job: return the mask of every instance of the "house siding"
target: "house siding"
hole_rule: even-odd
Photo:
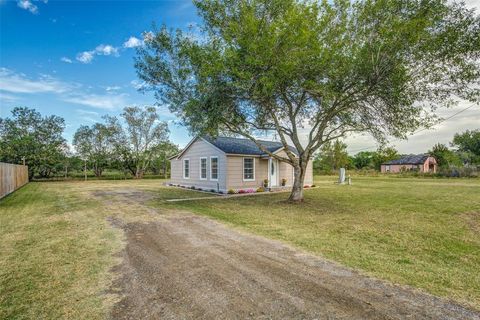
[[[391,165],[383,164],[381,166],[381,172],[384,173],[399,173],[403,170],[407,170],[418,169],[419,172],[429,172],[429,165],[433,163],[433,171],[431,172],[435,173],[437,168],[437,164],[435,158],[431,157],[428,157],[423,164],[395,164]],[[389,167],[389,171],[387,171],[387,167]]]
[[[227,189],[253,188],[257,188],[263,185],[263,181],[268,178],[268,159],[261,159],[257,156],[249,156],[227,156],[227,168],[228,172],[227,179]],[[255,181],[243,181],[243,158],[254,158],[255,168]]]
[[[183,154],[177,159],[171,159],[171,178],[170,183],[177,184],[189,187],[194,186],[198,188],[219,190],[226,193],[227,159],[226,154],[214,146],[200,138],[197,138]],[[218,181],[212,180],[211,179],[210,157],[218,157]],[[200,159],[205,157],[207,158],[207,180],[200,179]],[[183,179],[183,159],[189,159],[190,163],[190,179]]]

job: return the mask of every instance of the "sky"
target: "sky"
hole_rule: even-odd
[[[151,30],[154,23],[159,26],[164,24],[172,28],[187,29],[190,25],[200,22],[195,9],[190,0],[152,1],[106,1],[0,0],[0,118],[8,117],[15,106],[25,106],[36,109],[44,115],[54,114],[63,117],[66,123],[64,135],[69,142],[80,125],[90,125],[101,120],[102,115],[119,115],[123,107],[133,105],[153,105],[156,101],[151,92],[143,93],[138,91],[142,84],[137,77],[134,66],[135,48],[142,45],[142,34]],[[437,142],[449,144],[456,132],[480,128],[480,105],[461,112],[472,104],[462,102],[455,108],[439,111],[439,116],[447,118],[459,112],[456,116],[436,126],[431,130],[425,130],[404,141],[390,141],[402,153],[423,153]],[[186,128],[182,127],[166,107],[159,106],[160,117],[169,123],[171,141],[183,147],[191,140]],[[354,154],[360,150],[376,150],[376,142],[366,134],[347,137],[348,152]],[[468,0],[467,5],[480,11],[480,0]]]

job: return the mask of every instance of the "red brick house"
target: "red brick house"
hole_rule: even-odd
[[[431,156],[424,154],[419,155],[408,155],[403,157],[399,159],[389,161],[381,164],[381,173],[398,173],[404,171],[412,171],[425,172],[436,173],[437,169],[437,162],[435,158]]]

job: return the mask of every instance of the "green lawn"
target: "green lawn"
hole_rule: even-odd
[[[172,205],[204,215],[257,234],[281,240],[294,246],[339,262],[345,265],[362,270],[371,275],[397,283],[415,286],[433,294],[451,298],[480,309],[480,180],[463,180],[368,177],[355,177],[352,185],[341,186],[334,184],[335,177],[317,177],[315,182],[320,188],[305,191],[306,202],[298,205],[285,203],[286,194],[279,194],[221,200],[183,202]]]
[[[162,187],[160,180],[147,180],[143,181],[109,181],[31,183],[0,201],[0,319],[104,319],[116,296],[106,293],[114,275],[108,271],[120,261],[116,254],[123,246],[121,229],[113,228],[106,217],[118,217],[125,221],[147,221],[156,218],[138,206],[118,203],[112,198],[112,204],[108,206],[91,196],[91,192],[130,188],[154,191],[159,199],[167,199],[205,195],[186,190]]]
[[[140,202],[159,208],[159,212],[192,212],[208,216],[247,231],[283,241],[297,247],[396,283],[412,285],[434,294],[451,298],[480,310],[480,180],[452,179],[375,178],[355,177],[353,186],[339,186],[334,184],[335,177],[320,177],[315,181],[319,188],[306,191],[306,200],[304,204],[294,205],[285,203],[286,193],[227,199],[215,199],[170,203],[166,199],[211,195],[180,189],[163,187],[160,180],[31,183],[0,201],[0,319],[51,319],[55,318],[102,319],[119,296],[109,294],[108,289],[114,275],[110,270],[119,262],[118,253],[124,245],[122,232],[107,221],[107,217],[116,217],[126,221],[150,221],[160,219],[159,215],[133,201],[122,202],[108,191],[143,190],[151,192]],[[102,201],[92,195],[98,192],[104,192]]]

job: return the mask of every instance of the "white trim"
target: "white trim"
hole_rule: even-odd
[[[280,185],[279,180],[279,162],[278,160],[271,157],[270,156],[268,163],[268,171],[269,183],[269,187],[277,187]],[[275,185],[272,185],[272,181],[273,181],[271,172],[272,164],[274,165],[275,171],[275,176],[276,178]]]
[[[202,180],[207,180],[208,178],[208,157],[200,157],[199,166],[199,179]],[[202,160],[205,159],[206,169],[206,175],[203,179],[202,174]]]
[[[219,171],[219,163],[218,156],[210,156],[210,180],[213,181],[218,181]],[[216,179],[212,178],[212,160],[213,158],[217,159],[217,177]]]
[[[184,158],[182,163],[183,179],[190,179],[191,168],[190,163],[190,158]],[[185,175],[185,162],[188,161],[188,172],[189,174],[187,178]]]
[[[255,181],[255,157],[243,157],[242,162],[242,177],[243,181]],[[244,163],[245,159],[252,159],[253,161],[253,179],[245,179],[245,168]]]
[[[226,156],[236,156],[240,157],[257,158],[262,158],[262,156],[258,155],[242,154],[226,153]]]

